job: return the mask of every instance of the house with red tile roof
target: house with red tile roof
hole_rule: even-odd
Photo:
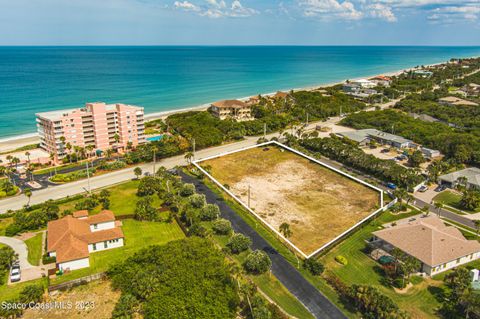
[[[105,210],[100,213],[95,215],[89,216],[87,211],[78,211],[73,213],[60,219],[49,222],[47,226],[47,251],[50,257],[56,257],[57,268],[63,270],[74,270],[82,268],[89,267],[89,254],[95,252],[124,246],[124,236],[121,227],[116,225],[113,212]]]

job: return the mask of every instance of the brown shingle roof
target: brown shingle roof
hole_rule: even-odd
[[[47,251],[50,252],[56,251],[56,262],[64,262],[89,257],[88,244],[100,242],[124,237],[122,230],[118,227],[92,232],[90,228],[91,219],[96,220],[110,221],[111,217],[115,220],[112,211],[103,211],[103,212],[85,219],[78,219],[69,215],[58,220],[50,221],[47,226]]]
[[[275,99],[283,98],[287,98],[289,95],[288,93],[279,91],[272,97]]]
[[[211,104],[214,106],[220,108],[242,108],[247,107],[247,104],[244,102],[237,100],[221,100],[223,101],[218,101]]]
[[[432,267],[437,266],[464,256],[480,251],[480,243],[474,240],[469,240],[465,239],[459,230],[450,226],[445,226],[441,220],[433,215],[429,217],[422,218],[412,222],[373,232],[375,236],[387,242],[424,263]]]

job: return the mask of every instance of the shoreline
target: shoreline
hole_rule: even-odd
[[[32,144],[39,143],[39,139],[36,132],[33,132],[15,136],[0,138],[0,152],[8,152],[20,147]],[[191,107],[185,107],[183,108],[145,114],[144,118],[146,122],[160,119],[164,119],[173,114],[189,112],[190,111],[206,111],[214,101],[211,102]],[[285,89],[279,91],[311,91],[344,83],[344,81],[339,81],[314,85],[310,85],[305,87]],[[405,72],[416,69],[416,67],[408,67],[400,70],[371,75],[361,76],[363,77],[352,78],[349,80],[356,80],[366,78],[370,78],[381,75],[388,76],[397,76]],[[446,61],[423,65],[426,68],[441,65],[449,62],[449,60]],[[271,96],[277,93],[275,92],[271,92],[267,93],[258,93],[263,96]],[[237,98],[236,99],[244,101],[250,98],[251,96]],[[479,56],[468,57],[471,58],[478,58]]]

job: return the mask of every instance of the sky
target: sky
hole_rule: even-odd
[[[453,45],[480,45],[480,0],[271,0],[0,0],[0,45]]]

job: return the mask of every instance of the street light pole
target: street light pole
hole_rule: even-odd
[[[87,175],[88,189],[88,193],[91,194],[90,176],[89,172],[88,161],[86,161],[86,171]]]
[[[155,165],[156,167],[156,147],[153,147],[153,176],[157,175],[156,174]]]
[[[192,142],[193,150],[193,158],[195,161],[195,154],[196,150],[195,152],[196,145],[195,142],[195,138],[194,137]]]

